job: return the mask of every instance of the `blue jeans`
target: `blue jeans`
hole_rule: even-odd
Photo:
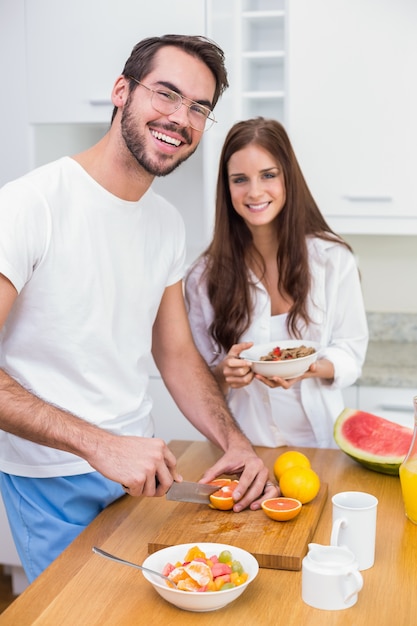
[[[97,472],[73,476],[45,478],[30,478],[11,475],[0,472],[0,487],[16,548],[29,581],[33,581],[82,531],[105,507],[123,495],[124,491],[120,485],[104,477]]]

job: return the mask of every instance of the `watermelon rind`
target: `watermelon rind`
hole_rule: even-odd
[[[399,468],[405,457],[410,447],[414,430],[376,415],[350,408],[345,408],[336,420],[334,427],[334,438],[337,444],[343,452],[366,468],[381,473],[395,476],[399,476]]]

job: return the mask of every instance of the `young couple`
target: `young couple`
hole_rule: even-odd
[[[281,413],[305,433],[305,441],[319,446],[331,444],[329,413],[318,414],[327,407],[321,385],[332,395],[340,385],[351,384],[359,373],[367,338],[358,277],[351,252],[328,228],[309,195],[289,145],[281,151],[273,137],[285,133],[278,123],[259,120],[237,124],[226,139],[220,166],[216,228],[213,244],[187,279],[190,325],[183,295],[185,248],[184,224],[176,209],[152,190],[153,177],[167,175],[193,154],[214,117],[213,108],[228,84],[223,52],[212,42],[202,37],[170,35],[143,40],[135,46],[112,90],[114,110],[110,129],[98,143],[82,153],[50,163],[0,189],[0,486],[17,548],[29,580],[33,580],[105,506],[127,492],[133,496],[164,496],[173,480],[181,480],[175,458],[164,441],[154,438],[146,366],[150,351],[172,396],[185,416],[224,453],[201,479],[205,483],[222,474],[240,475],[234,511],[260,507],[261,500],[278,494],[252,444],[259,443],[248,425],[252,418],[266,420],[260,427],[268,446],[285,442],[289,428],[255,412],[263,393],[257,391],[244,418],[233,401],[242,392],[249,396],[259,385],[268,395],[275,386],[290,387],[285,381],[253,380],[247,363],[237,359],[243,344],[285,332],[319,337],[326,350],[306,379],[291,386]],[[307,392],[322,399],[314,417],[295,409],[305,383],[317,386]],[[211,359],[213,350],[222,353],[214,364]],[[276,414],[264,401],[264,413]],[[274,323],[278,331],[263,328]]]

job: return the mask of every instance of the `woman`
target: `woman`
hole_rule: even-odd
[[[214,234],[211,243],[190,269],[184,282],[190,323],[197,346],[214,373],[240,426],[255,445],[274,446],[284,445],[322,447],[334,447],[333,423],[344,407],[341,389],[353,384],[360,375],[368,341],[368,331],[358,271],[351,247],[329,227],[309,191],[285,129],[279,122],[261,117],[236,123],[228,133],[221,154],[218,175]],[[249,362],[239,358],[240,353],[252,345],[292,338],[315,341],[320,344],[319,358],[304,375],[296,379],[266,378],[252,373]]]

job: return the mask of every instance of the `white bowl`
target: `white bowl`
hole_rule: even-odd
[[[317,360],[319,347],[317,342],[302,340],[277,340],[263,344],[258,344],[253,346],[249,349],[241,352],[239,357],[252,362],[251,368],[254,372],[267,377],[277,376],[286,379],[291,379],[300,376],[308,370],[311,364]],[[280,349],[298,347],[302,345],[315,348],[316,352],[310,355],[304,357],[278,361],[261,361],[260,357],[266,355],[279,345]]]
[[[222,608],[237,599],[257,576],[259,568],[257,560],[248,552],[237,547],[224,544],[197,542],[198,543],[181,544],[161,549],[148,556],[143,563],[143,566],[162,572],[167,563],[182,562],[189,549],[196,545],[208,556],[218,555],[224,550],[229,550],[234,560],[241,561],[244,571],[248,573],[248,578],[246,582],[239,586],[222,591],[206,592],[189,592],[171,588],[162,580],[146,572],[142,572],[144,577],[150,582],[161,597],[179,608],[190,611],[201,612],[213,611]]]

